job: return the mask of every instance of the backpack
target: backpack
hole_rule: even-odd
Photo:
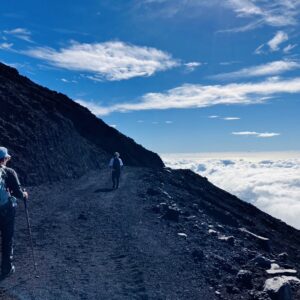
[[[9,201],[10,195],[6,187],[6,181],[5,183],[6,174],[5,169],[1,167],[0,170],[0,207],[4,205]]]
[[[121,166],[119,158],[114,158],[113,163],[113,170],[114,170],[119,172],[121,168]]]

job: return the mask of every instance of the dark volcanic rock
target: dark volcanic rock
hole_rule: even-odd
[[[161,190],[153,188],[148,188],[147,193],[148,195],[152,196],[156,196],[161,194]]]
[[[0,118],[1,144],[9,149],[14,157],[12,165],[18,172],[26,183],[33,184],[58,180],[68,177],[79,177],[91,169],[96,169],[107,165],[107,160],[113,152],[119,151],[126,165],[159,168],[164,166],[158,155],[145,149],[115,129],[109,126],[95,116],[87,109],[81,106],[64,95],[40,86],[34,83],[25,77],[19,75],[17,70],[0,63]]]
[[[253,275],[251,271],[245,270],[240,270],[237,275],[236,278],[237,284],[241,287],[251,289],[253,285],[252,286],[252,281]]]
[[[182,211],[176,207],[168,206],[165,211],[163,215],[163,217],[164,219],[176,222],[180,221],[179,220],[180,212]]]
[[[281,253],[278,255],[279,260],[283,262],[286,262],[288,258],[288,254],[285,252]]]
[[[204,252],[200,249],[194,249],[192,252],[192,256],[195,262],[201,262],[205,257]]]
[[[267,258],[261,255],[256,256],[253,260],[252,258],[251,262],[252,262],[258,266],[262,268],[269,269],[271,267],[271,263],[270,259]]]

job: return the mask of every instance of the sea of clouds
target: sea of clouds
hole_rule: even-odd
[[[212,183],[244,200],[253,204],[262,210],[273,216],[282,220],[300,230],[300,152],[279,152],[277,153],[221,153],[165,154],[161,154],[161,156],[167,166],[173,168],[189,168],[203,176],[207,177]]]

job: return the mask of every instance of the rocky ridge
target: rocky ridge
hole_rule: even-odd
[[[68,178],[75,178],[84,174],[88,171],[106,165],[109,157],[116,151],[121,151],[126,165],[163,168],[163,163],[157,154],[147,150],[105,123],[94,115],[88,110],[70,99],[66,96],[36,84],[27,78],[19,74],[17,70],[0,63],[0,119],[1,143],[9,148],[15,158],[12,162],[13,166],[21,176],[22,180],[31,185]]]

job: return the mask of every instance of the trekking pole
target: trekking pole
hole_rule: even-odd
[[[27,204],[27,200],[24,196],[23,198],[24,204],[26,217],[27,225],[30,241],[31,250],[32,254],[32,257],[34,265],[34,270],[36,274],[37,271],[37,265],[36,263],[34,250],[33,243],[31,228],[29,216],[28,206]],[[25,189],[24,190],[25,192]]]

